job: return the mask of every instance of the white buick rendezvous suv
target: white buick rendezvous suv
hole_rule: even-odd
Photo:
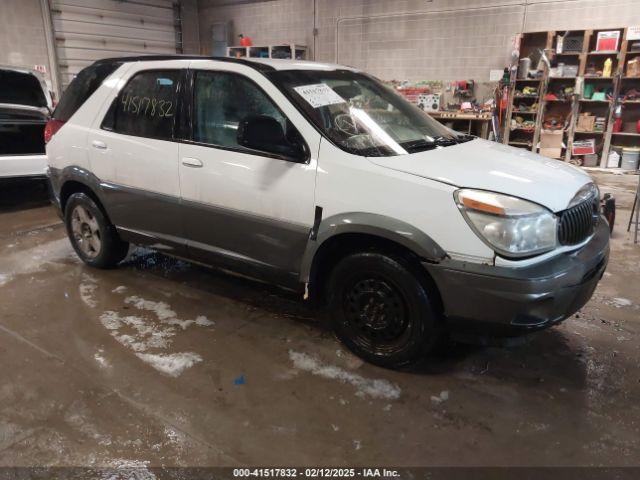
[[[310,62],[173,56],[104,59],[79,72],[62,98],[49,125],[48,172],[55,200],[75,251],[87,265],[109,269],[125,258],[130,243],[152,246],[166,254],[230,270],[300,291],[321,304],[338,338],[365,360],[391,368],[417,361],[449,332],[516,335],[553,325],[573,314],[589,300],[608,262],[609,229],[599,213],[599,191],[587,173],[565,163],[451,131],[369,75],[350,68]]]

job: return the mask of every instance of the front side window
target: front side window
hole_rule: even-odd
[[[459,135],[439,123],[380,82],[364,74],[345,70],[325,71],[283,70],[268,73],[269,77],[307,116],[334,144],[351,153],[366,156],[388,156],[408,154],[454,144],[471,139],[467,136]]]
[[[271,100],[255,83],[243,76],[229,72],[197,71],[195,78],[194,88],[193,127],[193,138],[195,142],[236,149],[244,149],[238,142],[238,127],[243,120],[258,116],[264,116],[274,118],[280,124],[285,132],[292,134],[293,128],[282,113]]]
[[[122,90],[107,117],[113,114],[112,123],[112,129],[116,132],[129,135],[166,140],[171,140],[172,136],[176,111],[177,89],[180,76],[180,70],[157,71],[142,71],[133,77]]]

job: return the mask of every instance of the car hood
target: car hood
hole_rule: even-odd
[[[370,161],[377,165],[460,187],[482,189],[511,195],[535,202],[557,212],[565,209],[581,187],[592,181],[591,177],[581,169],[564,162],[547,158],[528,151],[485,140],[478,139],[452,146],[406,155],[387,157],[369,157]]]

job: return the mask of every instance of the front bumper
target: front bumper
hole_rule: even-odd
[[[592,238],[582,248],[559,255],[547,261],[529,267],[517,268],[500,267],[447,260],[437,264],[424,263],[439,289],[445,315],[452,330],[463,330],[470,333],[481,334],[515,335],[547,327],[566,319],[582,307],[591,297],[607,266],[609,255],[609,229],[605,220],[601,219]]]

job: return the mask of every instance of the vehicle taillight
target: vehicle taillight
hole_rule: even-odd
[[[50,119],[47,123],[44,130],[44,141],[46,145],[51,139],[65,123],[64,121],[54,119]]]

